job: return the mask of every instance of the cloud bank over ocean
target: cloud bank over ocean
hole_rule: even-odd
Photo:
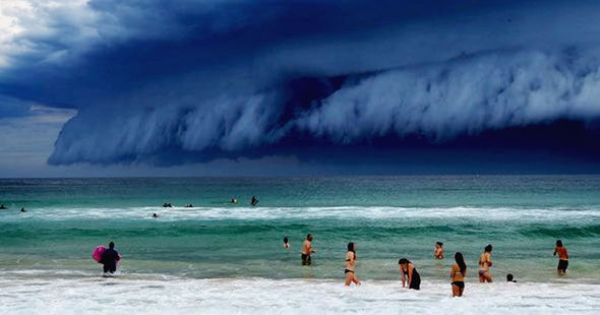
[[[0,101],[12,100],[0,114],[10,116],[27,115],[17,104],[39,103],[45,106],[74,109],[78,113],[62,127],[49,162],[57,165],[78,163],[107,164],[138,162],[169,165],[217,159],[288,155],[311,159],[303,149],[310,147],[330,149],[385,142],[387,147],[414,146],[413,139],[433,148],[462,139],[510,129],[551,125],[563,121],[574,122],[584,130],[586,137],[573,149],[594,160],[600,160],[600,147],[592,141],[597,138],[600,115],[600,24],[600,4],[593,1],[490,1],[486,2],[410,1],[385,1],[374,4],[366,1],[293,1],[282,3],[267,1],[191,1],[183,4],[153,1],[96,1],[49,5],[34,1],[0,11],[0,22],[12,17],[11,32],[0,38]]]

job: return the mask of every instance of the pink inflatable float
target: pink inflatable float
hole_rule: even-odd
[[[92,258],[97,262],[100,263],[102,256],[102,255],[106,249],[107,248],[103,245],[98,245],[94,250],[92,254]]]

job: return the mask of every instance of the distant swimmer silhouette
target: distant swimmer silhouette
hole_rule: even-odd
[[[288,249],[290,245],[289,244],[289,240],[287,236],[286,235],[283,239],[283,247],[286,249]]]
[[[239,201],[235,198],[232,198],[230,202],[233,204],[237,204],[238,202]]]
[[[188,204],[184,206],[187,208],[191,208],[194,206],[192,204]]]
[[[8,208],[3,204],[0,204],[0,210],[3,210]]]
[[[21,208],[20,212],[24,212],[23,213],[28,211],[24,208]]]
[[[509,273],[506,277],[508,283],[509,282],[515,283],[518,281],[514,280],[514,276],[513,275]]]
[[[153,213],[152,216],[154,218],[158,218],[159,217],[157,213]]]
[[[259,200],[254,196],[252,196],[250,203],[252,206],[256,206],[258,204]]]
[[[173,207],[171,203],[163,203],[163,205],[162,206],[166,208],[169,207]]]

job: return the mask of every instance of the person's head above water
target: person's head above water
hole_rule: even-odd
[[[401,258],[400,260],[399,258],[398,264],[401,265],[409,264],[410,262],[409,260],[405,258]]]
[[[310,234],[307,234],[306,238],[307,240],[312,241],[313,238],[312,234],[308,233]]]
[[[114,249],[115,245],[114,242],[111,241],[109,244],[109,248],[112,249]]]
[[[563,245],[562,240],[557,240],[556,243],[557,248],[558,247],[562,247]]]
[[[485,252],[491,253],[492,251],[492,245],[490,244],[488,244],[484,249]]]
[[[354,252],[355,250],[355,244],[353,242],[349,242],[347,246],[347,250],[350,251]]]
[[[513,276],[513,275],[509,273],[509,275],[508,273],[506,277],[507,281],[508,282],[513,282],[514,277]]]
[[[284,244],[285,243],[288,243],[288,238],[286,235],[283,239]]]
[[[455,260],[458,266],[459,266],[460,272],[464,275],[467,268],[466,263],[465,263],[463,254],[459,252],[456,252],[455,255]]]
[[[438,241],[437,243],[436,241],[436,245],[440,247],[444,246],[443,245],[443,243]]]

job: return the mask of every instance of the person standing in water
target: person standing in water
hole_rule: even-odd
[[[283,239],[283,248],[288,249],[290,245],[289,246],[289,241],[287,236],[286,235]]]
[[[434,253],[434,258],[440,260],[444,258],[444,252],[443,243],[438,241],[435,246]]]
[[[252,196],[250,203],[252,206],[256,206],[259,201],[258,200],[256,197],[257,196]]]
[[[479,279],[481,283],[487,282],[491,283],[492,281],[492,276],[490,272],[490,268],[493,264],[491,258],[492,246],[493,245],[489,244],[484,248],[484,252],[480,255],[479,262]]]
[[[315,252],[312,247],[312,243],[313,237],[311,233],[307,234],[306,238],[303,244],[302,251],[301,255],[302,265],[311,265],[312,261],[311,260],[311,254]]]
[[[117,263],[120,259],[120,256],[118,252],[114,249],[115,245],[112,241],[109,244],[109,248],[105,250],[102,254],[101,260],[100,261],[103,265],[103,270],[105,274],[108,273],[113,274],[116,270]]]
[[[420,290],[420,285],[421,281],[420,276],[413,264],[409,260],[405,258],[401,258],[398,263],[399,263],[402,283],[403,288],[408,284],[409,289]]]
[[[454,257],[456,262],[451,268],[450,274],[451,278],[452,293],[453,297],[462,297],[464,289],[465,286],[464,279],[466,275],[466,271],[467,267],[462,254],[463,253],[457,252]]]
[[[355,244],[351,241],[347,246],[347,250],[345,262],[345,271],[344,269],[345,277],[345,286],[350,286],[351,282],[358,286],[362,283],[360,281],[355,273],[355,268],[357,256],[356,257]]]
[[[563,245],[562,241],[561,240],[557,240],[555,250],[553,255],[555,256],[558,254],[559,261],[558,264],[557,271],[559,275],[562,275],[566,273],[568,267],[569,261],[569,257],[567,249]]]

